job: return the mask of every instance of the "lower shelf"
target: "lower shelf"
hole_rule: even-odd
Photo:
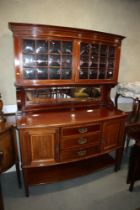
[[[28,185],[32,185],[48,183],[56,182],[64,180],[73,178],[91,173],[100,169],[102,169],[108,167],[112,165],[115,165],[115,161],[110,155],[106,154],[105,154],[98,157],[95,157],[91,159],[88,159],[72,163],[70,163],[59,165],[43,167],[33,168],[23,168],[24,176],[25,179],[28,184]]]

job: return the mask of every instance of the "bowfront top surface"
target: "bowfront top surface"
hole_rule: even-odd
[[[74,125],[82,123],[95,123],[98,121],[103,121],[107,119],[119,118],[122,117],[126,116],[126,113],[118,110],[113,110],[106,108],[93,109],[91,108],[89,109],[85,109],[73,110],[75,109],[64,111],[59,111],[51,112],[53,111],[48,112],[36,113],[29,113],[17,116],[17,125],[19,128],[47,126],[55,126]]]

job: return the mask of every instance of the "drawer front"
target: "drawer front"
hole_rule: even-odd
[[[100,132],[94,132],[96,133],[92,133],[81,135],[83,134],[79,135],[66,137],[63,137],[61,140],[60,147],[61,149],[65,149],[73,147],[78,147],[84,145],[82,146],[86,145],[84,146],[89,145],[93,145],[97,144],[95,145],[99,144],[100,140]]]
[[[99,145],[96,145],[96,146],[84,148],[82,149],[78,149],[64,150],[60,152],[60,161],[65,161],[76,160],[84,158],[91,157],[100,152],[100,148]]]
[[[100,124],[88,124],[86,125],[85,123],[85,125],[70,127],[66,127],[62,129],[62,136],[66,136],[80,134],[85,134],[90,132],[99,131],[100,131]]]

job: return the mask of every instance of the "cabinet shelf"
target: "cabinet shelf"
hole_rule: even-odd
[[[46,167],[42,167],[38,168],[39,167],[28,168],[24,168],[24,169],[28,175],[28,179],[30,183],[30,185],[35,185],[39,183],[42,184],[46,183],[50,183],[54,182],[63,181],[69,179],[75,178],[77,177],[86,175],[90,173],[97,172],[98,170],[105,169],[105,168],[110,167],[114,165],[115,161],[110,155],[106,154],[102,155],[95,158],[89,159],[88,163],[87,160],[73,162],[71,163],[67,163],[59,165],[50,166]],[[36,176],[33,175],[36,174]],[[62,172],[63,170],[63,174]]]

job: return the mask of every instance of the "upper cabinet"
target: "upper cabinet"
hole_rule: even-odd
[[[67,85],[82,85],[86,84],[90,85],[97,84],[104,84],[108,83],[111,84],[117,82],[119,65],[120,55],[121,42],[124,37],[123,36],[88,30],[54,26],[41,25],[17,23],[9,23],[9,27],[13,33],[14,38],[15,54],[16,80],[16,86],[42,86],[46,85],[50,86]]]

